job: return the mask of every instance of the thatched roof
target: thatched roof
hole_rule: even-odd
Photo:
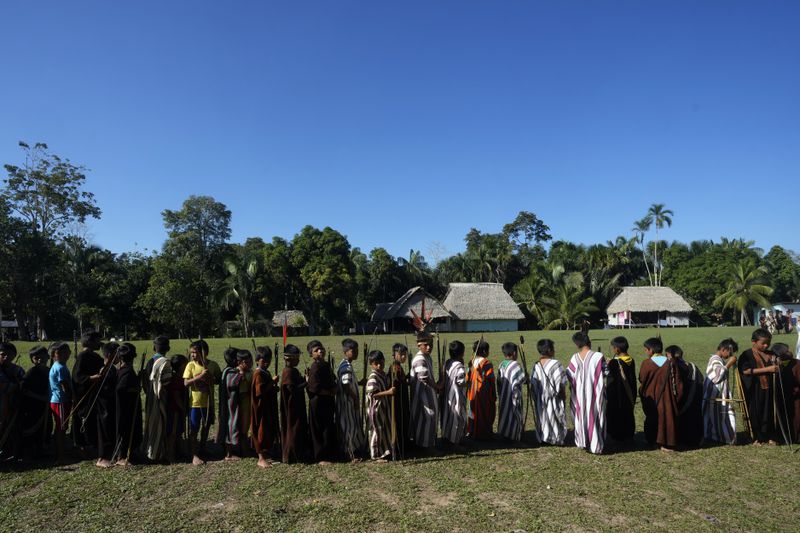
[[[511,297],[505,290],[502,284],[496,283],[450,283],[443,304],[451,313],[455,319],[462,320],[516,320],[523,319],[524,315]]]
[[[371,317],[370,321],[374,323],[379,322],[384,320],[384,316],[386,312],[393,304],[393,302],[389,302],[387,303],[378,303]]]
[[[287,310],[289,311],[279,310],[274,313],[272,320],[272,325],[275,327],[282,327],[284,323],[284,315],[288,315],[286,321],[289,327],[298,327],[298,324],[303,327],[308,326],[308,323],[302,311],[298,310]]]
[[[683,298],[668,287],[623,287],[622,291],[608,306],[607,313],[610,314],[628,311],[633,312],[659,312],[690,313],[693,309]]]
[[[389,307],[385,312],[381,320],[389,320],[402,317],[413,318],[410,309],[414,308],[414,312],[420,317],[422,314],[421,308],[423,299],[425,302],[425,315],[431,314],[431,319],[446,317],[450,317],[450,314],[444,306],[436,298],[431,295],[423,288],[418,286],[409,290]]]

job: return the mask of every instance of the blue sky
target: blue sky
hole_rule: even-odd
[[[775,244],[800,252],[800,233],[792,210],[800,176],[800,3],[769,1],[486,1],[82,2],[8,0],[1,4],[0,162],[21,162],[17,140],[48,142],[53,152],[90,167],[88,189],[95,192],[104,217],[89,224],[93,241],[114,251],[159,249],[165,237],[160,211],[177,208],[189,194],[211,195],[233,210],[233,239],[291,237],[305,224],[335,227],[364,251],[381,245],[397,256],[438,243],[450,254],[461,251],[469,228],[495,233],[521,210],[533,211],[551,227],[554,238],[593,244],[629,234],[632,223],[656,201],[675,211],[674,224],[663,236],[682,241],[743,237],[766,249]]]

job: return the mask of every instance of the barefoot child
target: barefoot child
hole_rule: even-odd
[[[273,378],[268,370],[273,356],[270,348],[261,346],[256,349],[255,361],[256,365],[253,375],[253,380],[251,390],[251,430],[253,446],[258,456],[258,466],[264,468],[270,466],[271,462],[268,456],[278,437],[278,429],[277,376]]]
[[[768,331],[761,329],[756,329],[751,336],[751,348],[743,352],[739,359],[739,367],[741,374],[741,383],[747,403],[748,411],[754,437],[754,444],[777,444],[777,433],[774,421],[775,416],[774,405],[773,376],[780,371],[768,351],[773,336]]]
[[[362,454],[365,444],[361,415],[359,407],[360,396],[359,391],[359,384],[354,371],[352,362],[358,360],[359,352],[358,343],[352,339],[347,338],[342,341],[343,358],[338,367],[337,372],[338,385],[336,396],[336,416],[338,423],[340,445],[345,456],[353,461]]]
[[[588,334],[580,331],[572,336],[573,342],[579,351],[573,355],[567,368],[567,376],[571,386],[571,408],[574,424],[575,446],[596,454],[603,454],[606,435],[606,398],[605,379],[607,372],[605,360],[602,353],[593,351]]]
[[[282,462],[286,463],[307,462],[310,455],[310,441],[305,396],[306,381],[296,368],[299,363],[300,349],[295,345],[287,344],[284,349],[284,367],[280,383],[281,438],[282,442]]]
[[[195,341],[190,345],[189,352],[191,360],[186,365],[181,374],[184,386],[189,388],[190,392],[189,441],[190,452],[192,456],[192,464],[196,466],[204,464],[201,448],[198,438],[202,431],[207,438],[209,419],[213,411],[210,401],[210,394],[214,384],[211,371],[207,366],[207,362],[203,348],[199,341]]]
[[[523,386],[525,382],[525,375],[521,365],[517,361],[517,345],[511,342],[507,342],[502,345],[501,349],[505,358],[498,368],[497,386],[499,395],[499,417],[498,433],[504,438],[513,442],[520,442],[523,431]]]
[[[111,461],[115,446],[116,420],[115,393],[117,377],[116,373],[117,351],[120,345],[114,341],[102,345],[103,364],[102,376],[97,385],[97,391],[93,400],[96,405],[96,424],[98,459],[96,466],[102,468],[108,468],[114,465]]]
[[[123,343],[117,351],[120,364],[117,374],[116,393],[116,439],[118,451],[116,464],[120,466],[127,466],[135,450],[139,448],[142,442],[142,430],[141,379],[134,370],[133,365],[137,355],[135,346],[130,343]]]
[[[555,352],[554,342],[549,339],[543,339],[537,342],[537,349],[540,354],[540,358],[531,371],[531,394],[534,399],[536,411],[536,433],[538,442],[562,446],[564,442],[567,432],[565,404],[565,395],[567,376],[562,364],[554,358]]]
[[[169,360],[172,367],[172,375],[168,387],[169,398],[167,405],[167,450],[166,455],[168,463],[174,462],[183,456],[183,439],[185,431],[187,414],[190,414],[189,408],[190,400],[187,395],[187,390],[183,376],[189,363],[188,358],[182,354],[176,354]]]
[[[467,431],[471,438],[475,440],[490,440],[493,435],[493,429],[496,413],[496,402],[497,398],[495,376],[493,365],[488,359],[490,347],[487,341],[476,341],[473,345],[473,352],[475,356],[468,370],[468,386],[467,397],[469,404]]]
[[[707,375],[704,381],[703,408],[704,426],[704,438],[709,441],[719,442],[727,444],[736,444],[736,420],[730,385],[730,374],[737,361],[735,355],[738,350],[738,345],[733,339],[729,338],[720,342],[715,354],[711,355],[707,367]]]
[[[43,452],[44,444],[50,428],[50,413],[49,404],[50,394],[49,385],[48,350],[42,346],[37,346],[30,350],[29,355],[31,363],[31,367],[26,373],[22,382],[22,424],[21,428],[23,449],[29,452],[35,458],[39,458]]]
[[[50,408],[53,414],[55,439],[56,457],[57,464],[64,464],[64,447],[65,435],[72,404],[72,381],[67,365],[70,355],[70,349],[68,343],[59,343],[54,352],[54,360],[49,373],[50,395]]]
[[[392,387],[395,391],[395,395],[390,400],[394,414],[393,432],[394,436],[394,453],[404,459],[410,443],[411,430],[410,425],[410,394],[408,378],[404,370],[404,366],[408,357],[408,349],[406,345],[397,342],[392,348],[392,362],[388,372]]]
[[[307,350],[313,361],[307,373],[307,392],[309,399],[309,419],[310,433],[312,441],[314,461],[320,464],[328,464],[337,457],[337,434],[335,422],[335,398],[337,389],[330,364],[325,359],[326,351],[323,345],[317,340],[313,340],[307,344]]]
[[[635,363],[632,357],[628,354],[629,344],[626,338],[621,335],[612,339],[610,344],[614,357],[608,362],[607,401],[608,436],[618,443],[632,444],[635,432],[635,420],[634,409],[636,397],[636,382]]]
[[[250,388],[252,380],[252,354],[246,350],[239,350],[236,355],[237,363],[236,371],[227,373],[225,383],[227,394],[227,406],[226,418],[228,426],[226,444],[226,455],[225,460],[232,461],[238,460],[248,452],[247,442],[251,416],[250,411]]]
[[[368,408],[370,457],[374,460],[384,461],[392,454],[391,445],[390,397],[395,393],[394,387],[390,388],[388,378],[384,371],[385,358],[382,352],[378,350],[370,351],[368,360],[371,370],[366,386],[366,400]]]

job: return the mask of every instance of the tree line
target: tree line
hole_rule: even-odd
[[[100,219],[103,214],[92,193],[85,190],[86,168],[52,153],[46,144],[19,143],[25,157],[20,165],[8,164],[0,199],[0,309],[3,319],[17,319],[19,338],[66,338],[91,326],[110,336],[147,337],[158,333],[184,337],[268,335],[272,313],[285,307],[303,310],[313,333],[341,332],[368,321],[377,303],[394,301],[411,287],[420,285],[442,298],[450,282],[501,282],[526,314],[526,328],[573,328],[585,319],[600,327],[607,306],[623,285],[671,286],[696,309],[692,321],[698,325],[747,324],[753,306],[766,306],[771,301],[800,301],[800,268],[796,254],[777,245],[765,253],[748,240],[723,238],[682,243],[662,239],[675,214],[662,204],[653,204],[625,235],[604,243],[587,245],[552,239],[549,227],[532,212],[522,211],[497,234],[472,229],[465,235],[465,251],[430,264],[419,250],[410,250],[407,257],[395,257],[382,247],[363,252],[335,229],[306,226],[291,239],[251,237],[243,243],[230,243],[231,210],[209,196],[189,196],[178,209],[161,212],[167,236],[160,251],[149,254],[135,252],[113,253],[87,241],[77,229],[89,218]]]

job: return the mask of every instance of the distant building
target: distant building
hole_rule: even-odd
[[[754,310],[753,321],[754,325],[758,326],[761,313],[767,313],[772,310],[775,315],[775,312],[780,311],[783,316],[787,316],[788,311],[792,310],[791,318],[793,327],[797,327],[798,314],[800,314],[800,302],[779,302],[771,304],[771,307],[765,308],[758,308]]]
[[[286,317],[286,322],[293,335],[307,335],[309,327],[307,320],[302,311],[298,310],[277,310],[274,313],[271,323],[273,335],[281,335],[284,322],[284,317]]]
[[[517,305],[505,290],[502,284],[496,283],[450,283],[443,304],[452,316],[450,320],[450,331],[461,332],[517,331],[519,322],[524,316]]]
[[[693,309],[684,299],[669,287],[645,287],[623,287],[622,292],[607,307],[608,325],[614,327],[679,326],[689,326],[689,316]]]
[[[450,314],[440,302],[423,288],[418,286],[411,289],[391,304],[385,303],[378,304],[372,316],[372,322],[385,332],[409,332],[414,330],[411,321],[415,313],[422,318],[422,308],[424,300],[426,320],[429,315],[433,324],[432,329],[447,330]]]

